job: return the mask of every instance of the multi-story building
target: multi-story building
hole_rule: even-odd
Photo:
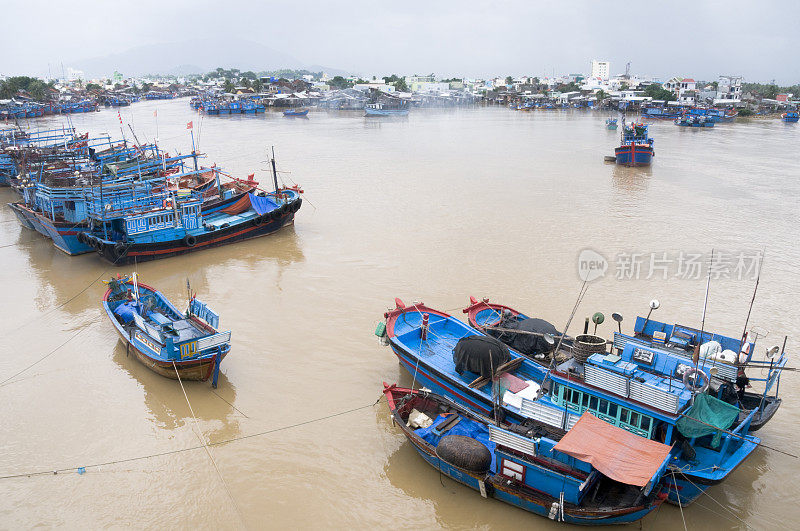
[[[605,61],[591,60],[591,77],[599,78],[603,80],[608,80],[610,76],[610,62]]]
[[[716,97],[714,100],[714,104],[735,104],[740,103],[742,94],[741,90],[742,78],[741,76],[729,76],[723,75],[719,77]]]

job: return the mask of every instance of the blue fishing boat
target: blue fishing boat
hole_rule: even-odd
[[[622,353],[629,342],[636,343],[668,352],[684,366],[693,366],[694,349],[699,348],[697,352],[699,367],[709,375],[717,398],[737,406],[740,410],[737,424],[742,424],[753,411],[749,432],[757,431],[773,418],[782,402],[778,394],[782,371],[788,361],[784,351],[772,348],[766,360],[755,360],[756,340],[750,341],[750,337],[758,337],[750,333],[739,339],[708,331],[702,331],[690,326],[660,322],[649,317],[637,316],[632,335],[623,334],[621,330],[614,333],[613,348]],[[755,392],[747,390],[751,382],[762,382],[763,391]],[[760,376],[747,376],[747,368]]]
[[[617,121],[618,120],[613,118],[609,118],[605,120],[605,125],[608,130],[617,130],[618,125]]]
[[[384,383],[384,391],[393,420],[424,460],[443,474],[479,492],[484,498],[493,498],[555,521],[581,525],[612,525],[638,521],[661,505],[665,498],[660,481],[671,459],[669,446],[653,441],[648,441],[609,425],[586,413],[568,434],[539,423],[524,426],[497,423],[443,396],[422,390],[407,389]]]
[[[365,111],[365,116],[371,117],[386,116],[407,116],[410,110],[406,107],[390,107],[380,103],[371,103],[365,105],[364,109]]]
[[[787,111],[781,115],[782,120],[787,123],[797,123],[800,118],[800,116],[797,111]]]
[[[639,166],[650,165],[652,159],[655,155],[653,147],[654,140],[648,137],[648,126],[641,123],[631,123],[630,125],[624,124],[621,136],[620,146],[615,149],[615,162],[620,165],[629,166]]]
[[[116,265],[153,260],[187,253],[270,234],[293,222],[295,214],[302,204],[300,188],[283,188],[273,192],[248,193],[232,204],[209,212],[202,212],[202,194],[186,191],[169,191],[131,198],[127,189],[104,188],[102,193],[98,187],[87,193],[89,217],[93,220],[93,231],[79,234],[80,241],[96,249],[103,258]]]
[[[606,422],[642,437],[674,445],[669,478],[664,481],[670,488],[670,500],[685,505],[695,500],[708,486],[721,482],[754,451],[760,440],[747,432],[756,412],[739,421],[739,408],[705,393],[693,377],[698,374],[669,353],[631,343],[626,346],[622,355],[606,353],[606,339],[581,336],[575,338],[568,357],[562,362],[559,351],[552,354],[555,361],[549,369],[538,364],[493,338],[485,337],[500,344],[505,350],[491,343],[483,343],[470,354],[480,363],[464,364],[465,352],[480,332],[443,312],[418,304],[408,307],[396,298],[396,308],[385,313],[386,322],[375,332],[387,342],[400,361],[420,384],[477,412],[524,426],[534,420],[568,432],[586,411]],[[502,399],[497,401],[490,385],[491,378],[499,378]],[[638,362],[637,358],[650,359],[650,367],[662,367],[663,374],[650,372]],[[696,370],[710,369],[705,364]]]
[[[576,388],[582,380],[591,388],[605,390],[656,410],[664,410],[680,415],[676,423],[676,440],[694,435],[689,445],[702,447],[704,458],[712,462],[712,469],[719,467],[729,470],[737,465],[739,457],[746,456],[750,443],[757,443],[755,438],[743,445],[743,449],[726,456],[727,449],[721,449],[718,455],[704,451],[709,442],[701,438],[714,430],[703,433],[693,431],[698,427],[683,419],[699,417],[691,409],[682,414],[672,398],[660,397],[651,390],[665,381],[670,383],[661,386],[662,390],[679,389],[681,383],[692,392],[696,382],[705,382],[708,394],[695,399],[712,406],[726,415],[725,423],[719,424],[718,419],[702,419],[725,430],[733,426],[738,440],[759,429],[774,416],[781,403],[777,393],[781,373],[786,361],[786,355],[773,350],[772,358],[761,361],[754,360],[755,342],[748,341],[748,336],[740,340],[715,333],[681,325],[671,325],[650,319],[650,315],[637,318],[632,337],[615,331],[612,352],[616,351],[613,367],[628,365],[630,382],[625,393],[620,393],[622,378],[613,379],[599,372],[608,367],[596,355],[605,352],[606,341],[600,338],[595,356],[577,355],[574,343],[569,342],[573,353],[572,359],[557,361],[553,373],[566,374],[567,385]],[[514,325],[531,320],[512,308],[471,298],[470,306],[464,310],[471,325],[515,348],[532,344],[529,327]],[[700,495],[707,486],[721,480],[719,475],[708,477],[701,468],[691,479],[683,477],[686,471],[671,479],[670,502],[688,503]],[[638,426],[629,421],[619,424],[623,428],[643,436],[651,437],[652,420],[645,420],[650,413],[642,411]],[[745,367],[752,367],[765,377],[751,380],[765,383],[761,394],[745,390],[750,381],[745,374]],[[563,391],[558,399],[554,390],[552,402],[568,404],[582,412],[582,398],[576,403],[570,391]],[[606,421],[614,422],[607,410],[598,412]],[[635,374],[637,368],[649,374],[646,378]],[[692,359],[692,351],[698,346],[697,363]],[[614,313],[614,320],[621,323],[623,317]],[[590,398],[589,410],[595,409]],[[651,308],[659,308],[655,300]],[[769,394],[774,386],[775,394]]]
[[[282,112],[285,117],[307,117],[308,113],[309,113],[309,109],[288,109]]]
[[[697,128],[713,128],[715,124],[714,120],[706,116],[699,116],[688,114],[675,120],[675,124],[679,126]]]
[[[677,107],[673,109],[662,104],[650,104],[644,106],[641,111],[641,117],[644,119],[662,119],[673,120],[680,117],[682,113],[682,109]]]
[[[230,350],[231,331],[218,332],[219,316],[203,303],[191,295],[185,312],[178,310],[160,291],[139,282],[135,273],[128,277],[117,277],[107,281],[108,287],[101,304],[126,347],[126,352],[135,356],[146,366],[158,374],[173,379],[205,381],[212,377],[212,386],[216,388],[221,363]]]

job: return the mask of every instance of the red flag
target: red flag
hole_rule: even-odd
[[[118,116],[121,127],[123,124],[123,120],[122,120],[120,112],[118,110]]]
[[[188,121],[186,128],[189,129],[193,129],[193,123],[191,120],[189,123]]]

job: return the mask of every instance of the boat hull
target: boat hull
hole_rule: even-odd
[[[365,108],[365,116],[406,116],[410,113],[408,109],[377,109]]]
[[[513,483],[506,481],[501,476],[467,470],[454,465],[439,457],[435,448],[417,435],[407,426],[400,415],[396,411],[392,411],[392,422],[400,428],[422,458],[430,465],[452,479],[476,491],[485,493],[485,497],[491,497],[543,517],[548,517],[554,499],[531,490],[522,490]],[[623,524],[638,521],[660,506],[662,500],[658,499],[649,504],[603,511],[577,508],[569,505],[565,506],[563,516],[564,522],[577,525],[608,525]]]
[[[620,165],[628,166],[632,167],[637,166],[643,166],[650,165],[653,157],[654,157],[654,151],[651,146],[641,145],[635,145],[631,144],[615,148],[616,163]]]
[[[115,244],[100,242],[99,254],[114,265],[124,265],[174,256],[254,238],[271,234],[283,227],[293,223],[295,213],[300,207],[302,199],[298,198],[292,205],[296,206],[274,220],[256,225],[249,222],[213,231],[209,231],[197,236],[194,244],[190,246],[182,240],[174,240],[151,243],[133,243],[128,246],[126,252],[120,256],[115,253]]]

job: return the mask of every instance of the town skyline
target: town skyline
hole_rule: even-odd
[[[36,1],[24,6],[8,5],[8,18],[23,17],[39,4],[51,14],[40,21],[35,42],[23,25],[11,25],[0,38],[3,48],[14,52],[0,56],[0,75],[54,75],[68,68],[83,69],[82,65],[140,50],[141,60],[155,64],[174,53],[171,63],[153,70],[125,72],[126,65],[106,65],[102,72],[86,72],[88,77],[117,70],[126,75],[168,73],[168,69],[190,66],[208,70],[217,67],[266,70],[280,68],[324,69],[361,75],[392,72],[407,75],[433,72],[442,76],[482,78],[510,75],[549,76],[587,72],[591,58],[610,61],[612,75],[624,73],[626,63],[632,62],[632,73],[664,80],[677,75],[710,81],[721,75],[741,75],[746,81],[792,85],[800,81],[800,66],[784,59],[800,42],[791,25],[800,17],[800,5],[784,1],[766,2],[767,9],[753,10],[748,2],[732,0],[724,4],[677,2],[669,10],[643,5],[620,22],[619,13],[587,1],[566,6],[549,2],[526,3],[512,2],[499,7],[467,2],[426,5],[422,12],[399,6],[382,6],[356,1],[352,10],[338,10],[333,6],[311,6],[301,2],[285,5],[252,6],[234,1],[225,9],[244,9],[253,16],[220,18],[215,3],[178,1],[167,4],[146,0],[120,21],[108,16],[100,3],[82,0],[68,8]],[[702,22],[704,31],[680,36],[687,23],[686,12]],[[82,17],[74,25],[61,22],[78,9]],[[214,27],[213,37],[196,37],[209,34],[198,30]],[[112,26],[114,39],[107,39]]]

